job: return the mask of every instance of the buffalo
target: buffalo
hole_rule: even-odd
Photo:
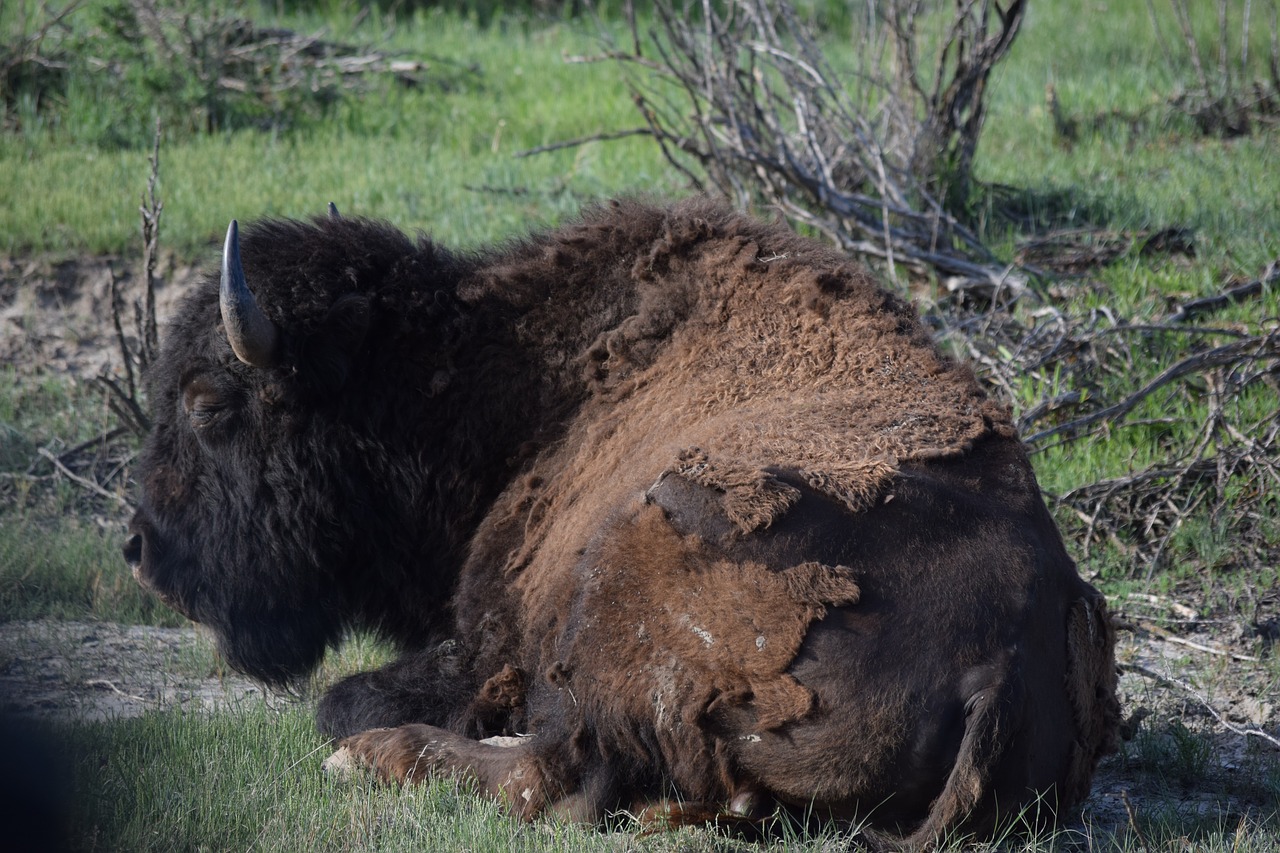
[[[664,206],[630,199],[597,206],[569,225],[495,248],[461,254],[376,221],[337,215],[229,228],[221,264],[184,298],[147,380],[154,425],[138,464],[139,506],[123,553],[139,583],[212,632],[230,665],[275,686],[299,682],[352,630],[373,630],[403,650],[393,664],[337,682],[319,701],[318,728],[341,741],[338,757],[404,783],[443,773],[464,776],[524,819],[551,813],[593,823],[622,808],[755,819],[775,812],[859,825],[889,846],[924,847],[955,833],[989,834],[1012,821],[1048,822],[1085,798],[1100,756],[1114,749],[1118,722],[1113,632],[1103,597],[1079,576],[1044,502],[1007,407],[987,397],[969,367],[941,353],[913,308],[835,250],[702,198]]]

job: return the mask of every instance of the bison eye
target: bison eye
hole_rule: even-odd
[[[217,405],[202,402],[195,405],[187,412],[192,426],[198,428],[206,426],[213,422],[222,412],[224,408],[221,404]]]
[[[227,407],[227,402],[225,396],[204,382],[197,381],[190,383],[183,391],[183,406],[193,428],[203,428],[217,420]]]

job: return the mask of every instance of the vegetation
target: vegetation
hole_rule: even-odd
[[[176,626],[182,619],[137,591],[118,555],[134,440],[121,429],[94,377],[24,349],[26,336],[67,337],[65,328],[38,328],[45,292],[23,302],[27,261],[56,270],[106,255],[123,283],[139,264],[138,211],[156,119],[163,123],[161,282],[207,260],[228,219],[319,214],[331,200],[345,213],[386,218],[454,245],[476,245],[569,217],[584,203],[621,192],[682,193],[689,181],[644,134],[516,156],[527,149],[644,126],[617,63],[566,61],[601,54],[598,26],[625,44],[630,30],[616,7],[600,23],[565,4],[275,4],[89,0],[61,5],[0,0],[0,252],[11,259],[0,272],[0,562],[0,621],[53,617]],[[916,298],[943,338],[1013,404],[1034,444],[1037,473],[1081,567],[1110,593],[1133,637],[1215,629],[1213,657],[1166,661],[1171,668],[1201,667],[1195,690],[1231,682],[1261,703],[1280,692],[1280,506],[1275,478],[1280,236],[1280,167],[1270,22],[1262,11],[1242,21],[1235,5],[1152,0],[1083,0],[1076,4],[1028,3],[1016,43],[986,81],[986,117],[963,195],[951,210],[998,261],[1034,268],[1020,298],[963,286],[931,270],[879,261],[881,275]],[[625,817],[612,835],[549,823],[521,828],[447,781],[403,792],[358,780],[338,785],[317,770],[326,748],[312,730],[306,698],[284,713],[256,705],[199,718],[175,712],[58,730],[76,775],[71,840],[77,849],[741,849],[740,841],[701,831],[639,838]],[[1270,850],[1280,843],[1277,816],[1188,810],[1185,803],[1280,799],[1280,763],[1259,738],[1247,739],[1248,781],[1222,769],[1204,712],[1176,715],[1137,692],[1128,708],[1164,708],[1114,762],[1113,774],[1156,793],[1111,839],[1119,849]],[[854,69],[861,38],[852,5],[798,3],[833,69]],[[322,682],[386,654],[364,643],[330,663]],[[1179,308],[1232,289],[1240,295],[1173,323]],[[1092,828],[1026,847],[1093,847]],[[826,841],[782,829],[778,847],[821,849]],[[352,57],[371,58],[367,74],[341,71]],[[1122,417],[1074,423],[1125,404]],[[295,68],[288,50],[321,62]],[[640,31],[662,34],[644,11]],[[1238,359],[1211,355],[1233,345]]]

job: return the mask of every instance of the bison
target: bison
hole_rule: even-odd
[[[666,207],[628,199],[598,206],[573,224],[491,250],[457,253],[372,220],[331,216],[229,229],[221,266],[184,298],[148,378],[154,425],[137,470],[142,494],[123,553],[139,583],[213,633],[231,665],[272,685],[298,681],[352,630],[374,630],[404,650],[393,664],[340,681],[319,701],[318,728],[342,741],[343,754],[397,781],[457,773],[526,819],[549,812],[595,822],[614,810],[668,804],[669,814],[793,814],[862,824],[892,845],[927,846],[946,833],[989,833],[1013,819],[1048,820],[1086,796],[1099,757],[1113,748],[1118,718],[1112,628],[1102,596],[1080,577],[1046,508],[1007,408],[987,398],[970,369],[942,354],[908,302],[878,287],[865,270],[826,246],[698,198]]]

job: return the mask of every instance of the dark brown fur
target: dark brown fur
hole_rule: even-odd
[[[374,421],[358,439],[375,448],[399,442],[407,500],[392,517],[420,517],[401,533],[394,554],[421,554],[416,575],[390,557],[364,570],[322,562],[316,570],[346,591],[316,599],[338,626],[373,624],[418,650],[385,670],[343,681],[321,703],[321,725],[334,734],[381,726],[345,740],[346,748],[390,779],[417,780],[428,772],[464,773],[527,818],[551,809],[581,819],[671,796],[696,803],[765,804],[836,820],[865,820],[905,846],[927,845],[945,832],[989,832],[1027,806],[1047,817],[1084,797],[1099,756],[1112,747],[1117,718],[1111,631],[1102,599],[1080,579],[1046,510],[1006,409],[987,399],[968,368],[942,356],[908,304],[877,287],[864,271],[825,247],[702,200],[665,208],[623,201],[590,214],[581,222],[501,252],[461,260],[431,247],[384,266],[394,294],[416,293],[399,275],[418,276],[434,297],[412,296],[446,323],[437,350],[432,326],[414,330],[411,310],[395,318],[396,295],[379,314],[381,283],[350,276],[374,305],[341,366],[354,393],[380,388],[370,404],[397,412],[392,443]],[[348,268],[340,256],[278,289],[266,243],[245,242],[249,285],[289,335],[289,299],[309,299],[308,329],[325,327],[323,301],[346,299],[341,281],[308,291],[305,277]],[[363,364],[386,365],[390,349],[427,399],[360,374]],[[150,486],[136,529],[169,528],[179,505]],[[176,455],[161,444],[151,450],[149,483],[172,482]],[[197,613],[221,614],[186,587],[160,591]],[[515,731],[534,733],[515,747],[477,742],[473,737]],[[241,660],[272,666],[265,646],[240,652]],[[237,382],[259,381],[232,363]]]

